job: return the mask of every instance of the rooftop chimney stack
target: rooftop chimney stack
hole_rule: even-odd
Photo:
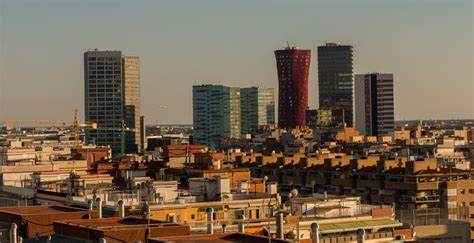
[[[365,234],[366,234],[364,229],[358,229],[357,234],[357,243],[364,243],[365,239]]]
[[[214,209],[212,208],[208,208],[207,211],[207,233],[209,234],[213,234],[214,232],[213,224],[214,222],[213,215],[214,217]]]
[[[95,201],[96,201],[98,216],[98,218],[102,218],[102,201],[100,197],[97,197]]]
[[[18,228],[16,224],[14,223],[13,222],[10,226],[10,242],[15,243],[17,243],[17,228]]]
[[[311,226],[311,242],[314,243],[319,243],[319,224],[315,223],[312,223]]]
[[[119,217],[125,217],[125,208],[124,201],[122,200],[118,200],[117,205],[118,203],[118,207]]]
[[[239,221],[238,224],[238,232],[244,234],[245,232],[245,226],[244,222],[245,220],[245,216],[241,214],[241,215],[238,216]]]
[[[278,212],[276,218],[277,234],[277,238],[285,240],[284,239],[284,231],[283,227],[284,221],[283,214],[282,212]]]
[[[93,200],[88,200],[88,206],[90,211],[94,210],[93,209]]]

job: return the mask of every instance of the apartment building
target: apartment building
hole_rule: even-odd
[[[414,159],[406,157],[373,155],[359,158],[352,155],[323,154],[313,157],[300,156],[286,157],[261,155],[253,159],[248,156],[244,159],[238,156],[236,160],[239,167],[245,167],[250,169],[253,177],[267,177],[269,181],[278,181],[281,193],[288,192],[294,187],[304,193],[325,192],[332,194],[347,195],[356,195],[361,197],[364,203],[375,204],[395,204],[398,209],[416,209],[439,208],[448,211],[454,208],[463,207],[469,207],[469,215],[474,215],[474,179],[470,170],[464,170],[439,166],[436,158],[432,157],[421,159]]]

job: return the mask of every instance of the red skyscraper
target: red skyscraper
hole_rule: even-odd
[[[306,126],[306,111],[308,104],[308,84],[311,61],[311,50],[301,50],[295,47],[289,47],[284,50],[276,50],[275,54],[277,66],[279,84],[278,97],[278,126],[281,128],[294,128],[298,127],[303,128]]]

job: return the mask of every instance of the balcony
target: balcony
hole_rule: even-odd
[[[306,186],[312,186],[312,181],[314,181],[315,185],[329,185],[329,179],[324,177],[315,177],[309,176],[307,177],[306,178]]]
[[[434,190],[438,190],[438,182],[421,182],[417,183],[411,182],[394,182],[386,181],[385,184],[385,189],[398,190],[413,191]]]
[[[438,190],[438,182],[418,182],[420,183],[416,183],[416,186],[417,190]]]
[[[392,203],[397,201],[397,197],[399,196],[395,195],[382,195],[383,201],[385,203]]]
[[[370,197],[371,202],[374,203],[381,203],[382,201],[382,195],[376,194],[371,194]]]
[[[355,180],[351,179],[345,179],[331,178],[330,181],[330,185],[335,186],[351,187],[355,187]]]
[[[416,186],[415,183],[396,182],[387,181],[385,183],[385,189],[394,190],[416,190]]]
[[[440,199],[439,195],[435,195],[419,196],[415,196],[401,195],[399,199],[400,202],[409,203],[426,203],[439,202],[440,200]]]
[[[383,182],[379,180],[358,180],[356,181],[357,185],[357,188],[365,188],[378,189],[382,188]]]
[[[286,184],[301,185],[302,185],[303,181],[303,178],[302,178],[298,176],[289,176],[283,175],[282,178],[282,182]]]

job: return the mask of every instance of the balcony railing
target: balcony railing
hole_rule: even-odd
[[[434,195],[418,196],[414,196],[402,195],[399,199],[400,202],[406,202],[419,203],[438,202],[439,202],[440,198],[439,195]]]

